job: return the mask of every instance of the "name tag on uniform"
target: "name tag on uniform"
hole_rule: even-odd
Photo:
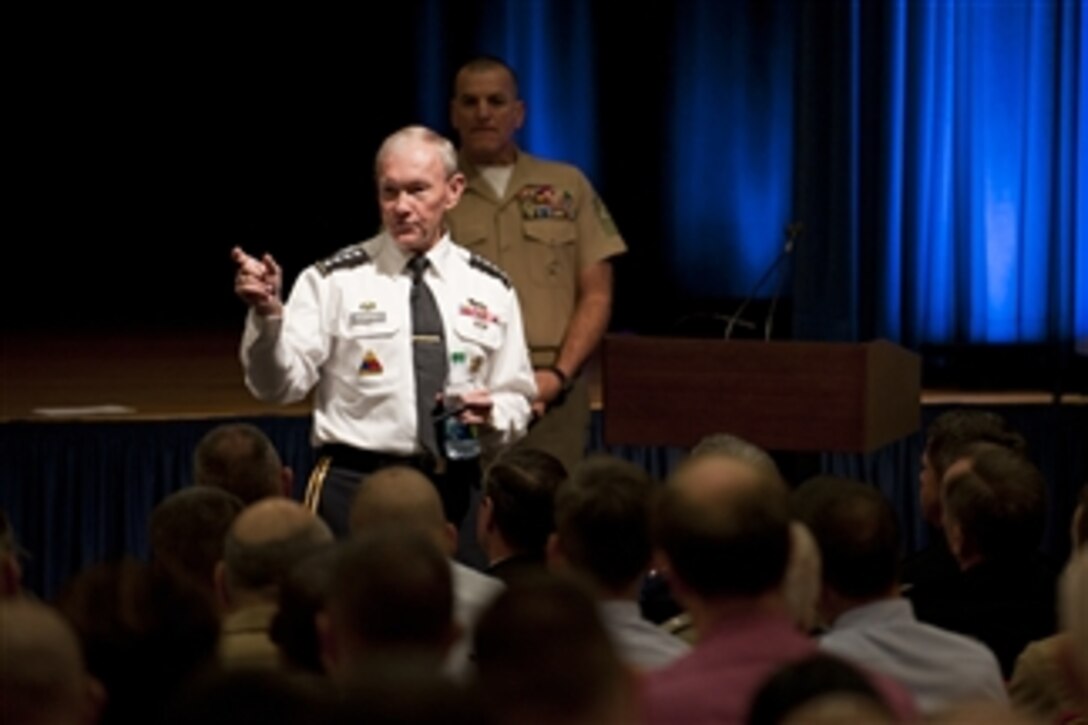
[[[349,326],[360,326],[384,323],[387,319],[387,313],[382,310],[374,309],[374,303],[363,303],[360,311],[352,312],[349,316]]]

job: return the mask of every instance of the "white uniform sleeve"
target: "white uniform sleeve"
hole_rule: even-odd
[[[505,334],[492,362],[488,385],[493,401],[492,416],[493,436],[489,436],[488,445],[505,445],[525,435],[531,415],[531,402],[536,396],[535,376],[530,362],[520,309],[516,295],[511,287],[508,294],[508,311]],[[490,440],[495,436],[499,440]]]
[[[247,387],[255,397],[266,402],[288,404],[302,400],[318,381],[320,367],[328,355],[330,340],[322,310],[326,309],[322,299],[324,287],[322,276],[311,266],[300,275],[286,303],[282,317],[262,318],[251,309],[248,314],[240,352]]]

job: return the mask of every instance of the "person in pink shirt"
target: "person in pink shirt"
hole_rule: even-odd
[[[705,455],[686,460],[671,477],[658,503],[655,531],[660,567],[666,571],[674,596],[691,615],[697,634],[694,650],[667,667],[649,674],[643,682],[643,703],[646,723],[742,723],[758,687],[779,668],[816,652],[816,643],[795,626],[780,590],[790,553],[790,512],[787,487],[779,477],[740,458],[726,455]],[[875,685],[896,713],[905,719],[916,714],[908,691],[881,677],[872,677]]]

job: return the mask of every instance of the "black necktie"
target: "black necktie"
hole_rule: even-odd
[[[420,442],[424,449],[434,455],[440,457],[433,414],[436,404],[436,396],[443,390],[447,374],[447,363],[442,320],[433,293],[422,277],[429,263],[426,257],[418,255],[409,260],[407,268],[412,277],[412,286],[410,298],[411,309],[414,368],[417,400],[417,429]]]

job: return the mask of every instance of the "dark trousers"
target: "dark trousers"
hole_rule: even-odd
[[[435,486],[441,498],[447,519],[459,529],[468,509],[471,488],[480,486],[481,474],[479,460],[450,461],[440,473],[434,459],[424,455],[401,456],[365,451],[341,445],[326,445],[319,450],[318,477],[323,470],[322,480],[311,482],[311,486],[318,485],[316,511],[328,524],[339,539],[349,534],[349,515],[354,496],[369,475],[382,468],[397,465],[412,467],[422,472]]]

